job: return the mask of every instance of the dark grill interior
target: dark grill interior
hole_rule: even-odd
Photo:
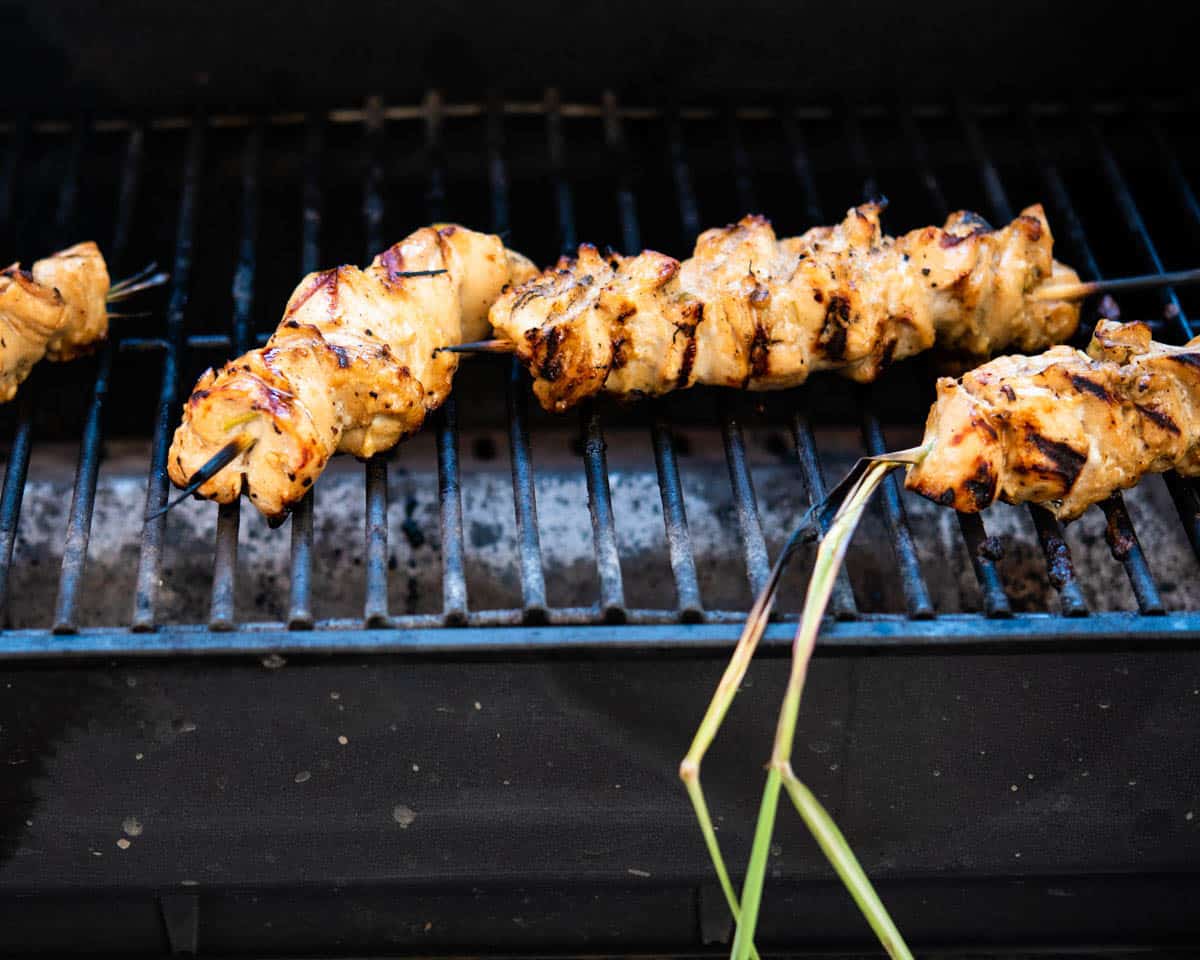
[[[166,502],[165,456],[183,399],[200,370],[265,339],[299,274],[337,262],[363,262],[420,223],[447,218],[508,234],[511,244],[544,264],[582,241],[686,253],[699,230],[761,209],[783,236],[832,219],[864,196],[888,195],[891,233],[936,221],[960,205],[1004,223],[1026,202],[1045,202],[1061,256],[1088,278],[1191,266],[1200,219],[1186,159],[1196,155],[1195,113],[1179,103],[877,106],[769,105],[724,108],[626,105],[611,96],[567,101],[553,91],[533,101],[386,103],[373,96],[362,107],[325,113],[19,121],[6,128],[0,213],[11,249],[31,256],[82,237],[99,239],[120,277],[155,257],[173,271],[167,295],[138,302],[150,316],[115,321],[113,341],[92,360],[67,366],[42,365],[3,415],[10,444],[0,510],[0,603],[22,628],[3,635],[4,653],[287,647],[724,643],[734,635],[747,597],[760,586],[786,529],[763,528],[746,437],[790,468],[801,507],[849,464],[855,426],[867,452],[903,446],[921,423],[932,392],[933,367],[923,360],[899,366],[870,389],[822,375],[800,392],[751,397],[696,390],[656,404],[589,406],[580,416],[577,437],[530,404],[522,373],[487,358],[463,363],[453,399],[426,427],[436,449],[416,441],[364,465],[365,505],[357,529],[337,528],[346,556],[361,562],[361,616],[321,616],[323,577],[315,573],[312,494],[285,529],[269,533],[255,511],[205,506],[215,527],[207,633],[161,612],[160,592],[170,582],[173,518],[146,524],[124,577],[109,588],[131,595],[127,616],[89,623],[78,611],[105,443],[145,458],[149,505]],[[1121,498],[1104,505],[1105,537],[1133,592],[1130,613],[1090,609],[1061,526],[1035,508],[1024,522],[1044,554],[1044,574],[1059,596],[1047,608],[1010,598],[988,516],[958,518],[979,591],[975,609],[940,618],[927,581],[944,573],[923,567],[898,484],[890,480],[879,502],[898,607],[842,578],[828,644],[1072,643],[1135,633],[1166,638],[1197,627],[1195,612],[1168,608]],[[559,604],[543,561],[537,512],[538,436],[570,442],[582,457],[594,547],[592,602]],[[467,572],[472,547],[463,527],[461,437],[485,459],[502,458],[495,441],[507,434],[516,525],[510,546],[517,577],[508,603],[484,608],[472,604]],[[725,532],[739,546],[747,589],[725,609],[707,600],[700,586],[706,561],[689,538],[678,435],[721,437],[731,494]],[[55,607],[32,611],[14,590],[25,479],[37,476],[38,448],[79,444],[71,504],[59,521],[59,569],[35,574],[58,578]],[[638,591],[633,560],[621,554],[606,456],[606,432],[644,436],[632,471],[656,471],[673,596]],[[440,597],[396,603],[396,544],[412,532],[387,520],[397,472],[419,462],[435,456],[440,517],[434,545],[441,564]],[[239,524],[290,556],[289,575],[267,607],[283,616],[248,616],[237,601]],[[1120,316],[1151,321],[1159,337],[1178,343],[1193,336],[1186,291],[1123,297]],[[1193,484],[1170,475],[1164,479],[1192,550],[1200,550],[1200,502]],[[550,624],[544,633],[494,631],[438,632],[444,626],[500,627]],[[558,629],[588,624],[630,625],[598,632]],[[713,625],[686,632],[668,626],[680,622]]]

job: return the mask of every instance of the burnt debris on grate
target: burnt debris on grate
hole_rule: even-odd
[[[368,97],[361,108],[303,115],[16,123],[5,128],[0,218],[22,255],[93,229],[117,270],[131,268],[157,242],[173,277],[163,313],[119,329],[93,360],[40,369],[0,418],[8,450],[0,507],[0,607],[21,631],[5,650],[54,634],[64,643],[135,649],[134,631],[186,649],[217,631],[233,650],[257,637],[314,631],[325,645],[428,643],[445,626],[481,627],[460,643],[528,645],[535,634],[486,628],[550,625],[537,642],[568,642],[571,625],[611,625],[620,643],[661,644],[651,625],[705,624],[671,636],[708,643],[732,635],[788,526],[859,450],[878,451],[921,424],[933,367],[919,359],[868,388],[824,376],[802,389],[764,398],[701,390],[631,407],[598,401],[573,418],[553,418],[530,405],[527,375],[511,360],[464,361],[453,398],[414,441],[365,465],[340,464],[292,511],[291,530],[272,535],[256,513],[199,503],[112,540],[105,448],[144,452],[139,507],[155,506],[168,495],[164,456],[186,389],[199,368],[262,341],[296,274],[377,251],[420,222],[453,218],[504,233],[513,246],[545,263],[583,241],[685,252],[700,229],[761,207],[789,234],[879,191],[891,196],[896,230],[936,220],[951,206],[971,206],[1006,220],[1019,199],[1046,203],[1063,256],[1086,277],[1174,266],[1200,228],[1200,208],[1190,181],[1191,114],[1176,105],[1056,107],[643,107],[609,95],[577,104],[549,91],[537,100],[449,103],[433,92],[412,106]],[[830,643],[922,644],[936,630],[987,642],[1001,624],[1103,634],[1109,609],[1131,608],[1130,633],[1178,629],[1166,608],[1200,609],[1189,585],[1200,550],[1200,504],[1195,483],[1170,475],[1096,511],[1068,532],[1038,509],[946,518],[890,482],[834,594]],[[1154,320],[1159,337],[1190,338],[1189,310],[1175,290],[1127,297],[1124,317]],[[508,435],[508,464],[468,457],[463,436]],[[44,478],[60,448],[76,459],[69,484]],[[99,188],[89,161],[106,150],[112,178]],[[1173,502],[1181,527],[1164,520],[1161,504]],[[55,570],[43,588],[35,566],[45,561]],[[63,502],[55,517],[46,511],[50,490]]]

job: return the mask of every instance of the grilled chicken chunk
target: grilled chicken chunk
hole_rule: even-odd
[[[108,334],[107,302],[110,280],[103,256],[93,242],[84,242],[35,262],[31,272],[23,271],[17,263],[0,272],[0,402],[10,401],[35,364],[45,357],[53,361],[67,361],[87,352]]]
[[[510,339],[534,378],[534,391],[545,408],[560,411],[593,394],[656,395],[700,383],[756,390],[784,388],[802,383],[815,370],[836,369],[859,382],[873,381],[888,364],[937,345],[962,361],[979,360],[1007,347],[1036,351],[1070,336],[1078,323],[1079,307],[1068,301],[1041,301],[1027,295],[1041,284],[1077,281],[1076,273],[1051,258],[1053,238],[1040,205],[1029,207],[1008,226],[995,231],[974,214],[954,213],[942,228],[926,227],[895,239],[880,232],[880,203],[851,208],[842,224],[812,229],[800,237],[778,240],[768,221],[756,215],[699,236],[692,258],[682,262],[650,250],[633,257],[601,253],[591,245],[498,299],[489,318],[498,335]]]
[[[169,475],[176,485],[185,487],[193,474],[232,438],[245,435],[255,439],[254,445],[198,491],[201,496],[222,502],[233,502],[243,491],[267,517],[280,517],[304,495],[336,451],[368,458],[418,431],[427,414],[446,400],[458,358],[434,348],[486,335],[488,308],[505,287],[534,275],[533,264],[505,248],[499,238],[450,225],[420,229],[375,258],[370,267],[343,266],[305,276],[290,298],[280,324],[267,344],[202,375],[187,402],[169,454]],[[434,276],[403,276],[412,271],[445,270]]]
[[[1200,337],[1181,347],[1152,342],[1150,329],[1142,323],[1119,324],[1102,320],[1086,352],[1060,345],[1036,356],[1002,356],[957,379],[941,378],[924,434],[929,453],[907,474],[907,487],[941,504],[968,512],[981,511],[998,498],[1010,503],[1033,502],[1043,505],[1063,521],[1077,518],[1091,505],[1137,483],[1144,475],[1173,469],[1186,476],[1200,475]]]

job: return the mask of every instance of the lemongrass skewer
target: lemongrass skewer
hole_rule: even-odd
[[[838,511],[831,526],[820,545],[793,645],[792,667],[783,702],[742,895],[742,907],[731,954],[734,960],[746,960],[750,956],[763,890],[766,867],[780,792],[785,788],[800,815],[892,960],[912,960],[911,952],[836,824],[791,768],[791,755],[801,698],[809,663],[834,582],[855,530],[869,499],[890,470],[919,461],[928,448],[920,448],[898,454],[884,455],[869,462]]]
[[[810,508],[786,542],[770,572],[767,582],[753,604],[738,642],[679,770],[689,796],[716,873],[735,921],[739,919],[739,904],[716,835],[700,778],[702,763],[718,732],[738,690],[769,621],[783,572],[799,545],[820,535],[832,511],[857,489],[863,478],[880,461],[891,465],[914,462],[925,453],[921,447],[876,458],[864,458],[825,497]]]

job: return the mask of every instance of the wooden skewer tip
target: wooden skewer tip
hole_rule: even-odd
[[[244,432],[227,443],[221,448],[193,474],[187,485],[176,498],[143,519],[145,524],[151,522],[167,513],[196,492],[206,483],[241,455],[254,447],[258,438]]]
[[[501,339],[491,339],[443,346],[435,349],[434,353],[447,352],[466,354],[512,354],[516,352],[516,346],[512,341]]]

